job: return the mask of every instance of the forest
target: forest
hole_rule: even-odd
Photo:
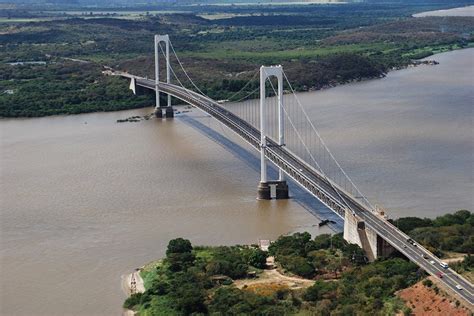
[[[216,99],[226,99],[247,82],[261,65],[282,64],[297,91],[320,89],[357,80],[383,77],[390,70],[405,67],[415,60],[440,52],[472,46],[474,19],[463,17],[436,18],[411,18],[413,12],[448,7],[428,1],[410,4],[380,3],[376,4],[358,3],[343,5],[277,6],[199,6],[187,7],[180,13],[160,14],[147,12],[132,19],[101,16],[86,17],[77,15],[54,17],[48,16],[43,20],[17,22],[0,19],[0,117],[25,117],[115,110],[153,105],[153,100],[148,96],[134,97],[127,89],[127,83],[118,79],[104,78],[100,71],[107,67],[153,78],[153,34],[170,34],[173,45],[190,75],[203,92]],[[25,17],[41,18],[46,13],[25,11]],[[44,64],[14,64],[41,60]],[[186,85],[183,75],[176,67],[177,74]],[[462,5],[463,1],[455,1],[449,6]]]
[[[474,214],[467,210],[460,210],[452,214],[448,214],[434,218],[436,219],[412,217],[401,218],[393,221],[393,224],[406,233],[425,246],[431,251],[437,255],[443,257],[448,252],[454,252],[474,254]]]

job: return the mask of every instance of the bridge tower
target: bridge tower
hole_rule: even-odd
[[[155,113],[156,117],[160,118],[164,117],[169,118],[173,118],[174,116],[173,109],[171,105],[171,97],[169,94],[167,97],[167,105],[163,107],[160,104],[159,78],[160,69],[159,68],[159,59],[160,53],[159,44],[164,41],[165,45],[166,65],[166,82],[170,84],[170,73],[171,69],[170,62],[170,46],[169,35],[155,35],[154,39],[155,51],[155,88],[156,98]]]
[[[275,185],[276,189],[276,199],[288,199],[289,197],[288,186],[285,180],[283,171],[279,168],[279,179],[276,181],[268,181],[267,176],[267,159],[265,156],[265,151],[267,147],[267,134],[266,119],[267,109],[265,105],[266,93],[266,89],[265,85],[267,78],[276,77],[278,81],[278,140],[277,142],[279,146],[284,146],[284,123],[283,100],[283,70],[281,65],[276,66],[261,66],[260,71],[260,130],[261,136],[260,145],[261,167],[261,179],[258,188],[258,193],[257,198],[263,200],[267,200],[271,199],[271,185]]]

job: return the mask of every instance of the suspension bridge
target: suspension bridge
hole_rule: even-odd
[[[193,81],[184,67],[167,35],[155,35],[155,79],[149,79],[122,72],[112,73],[130,79],[130,88],[137,94],[147,90],[154,90],[156,97],[155,115],[159,118],[170,119],[175,117],[170,97],[174,97],[208,114],[238,135],[260,154],[261,168],[260,181],[257,186],[257,199],[285,199],[289,197],[288,187],[286,179],[290,178],[344,220],[344,237],[348,242],[355,243],[363,248],[369,260],[388,255],[396,249],[421,268],[438,279],[449,290],[460,296],[470,305],[474,306],[473,285],[453,270],[445,266],[441,260],[388,221],[383,211],[372,205],[361,192],[334,157],[315,126],[308,116],[281,65],[263,66],[253,74],[245,85],[226,100],[218,102],[207,96]],[[278,179],[268,179],[267,168],[270,161],[279,171]],[[167,94],[167,102],[163,104],[159,94]],[[161,73],[165,73],[165,81],[160,80]],[[173,69],[171,57],[178,67]],[[160,61],[164,64],[161,68]]]

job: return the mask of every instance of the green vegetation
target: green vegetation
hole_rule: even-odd
[[[146,291],[129,297],[124,303],[124,307],[138,311],[140,315],[343,315],[392,315],[399,314],[410,315],[410,310],[394,293],[408,287],[425,278],[426,274],[396,251],[390,258],[381,258],[369,264],[359,246],[347,243],[340,234],[331,235],[323,234],[312,239],[309,233],[296,233],[288,236],[282,236],[270,245],[268,254],[254,246],[193,247],[190,241],[180,238],[170,241],[164,259],[146,265],[141,271]],[[473,214],[468,211],[463,210],[432,219],[422,219],[414,217],[400,218],[394,222],[401,229],[415,236],[425,236],[420,230],[440,231],[439,244],[443,245],[449,236],[443,235],[446,229],[453,232],[464,230],[466,239],[458,245],[466,247],[472,239]],[[269,269],[266,265],[267,256],[274,256],[277,270],[290,275],[297,275],[315,282],[311,285],[294,288],[269,282]],[[470,279],[474,272],[474,257],[468,254],[463,261],[449,265]],[[427,278],[422,284],[438,293],[439,289]],[[254,285],[259,283],[263,290]]]
[[[324,282],[319,280],[303,294],[303,299],[311,303],[309,309],[313,315],[393,315],[400,311],[406,311],[406,307],[404,307],[402,302],[394,297],[394,293],[399,290],[410,286],[419,280],[418,269],[416,265],[404,259],[398,258],[393,259],[379,260],[371,264],[359,267],[347,272],[343,273],[341,279],[336,282]]]
[[[357,266],[365,263],[366,259],[362,249],[356,245],[347,243],[340,234],[333,235],[325,234],[317,236],[313,241],[309,233],[297,233],[291,236],[283,236],[279,238],[268,248],[271,255],[275,256],[276,261],[280,263],[283,268],[292,273],[306,278],[310,278],[327,273],[330,273],[337,277],[339,272],[348,267],[351,263]]]
[[[267,294],[258,293],[245,286],[241,289],[232,284],[234,280],[249,278],[259,278],[268,254],[252,246],[212,247],[193,247],[189,241],[181,238],[170,240],[165,259],[146,266],[141,273],[145,283],[146,292],[133,295],[124,302],[124,307],[136,310],[142,315],[188,315],[192,314],[231,315],[308,315],[331,314],[354,315],[358,312],[373,315],[381,315],[394,314],[405,309],[402,302],[394,297],[394,292],[415,283],[420,277],[416,266],[404,259],[398,258],[381,260],[367,265],[364,260],[357,260],[358,256],[363,258],[361,249],[355,245],[348,245],[339,234],[334,236],[322,235],[312,240],[308,233],[297,233],[291,236],[281,236],[271,247],[270,253],[277,253],[276,264],[287,265],[291,257],[303,265],[307,264],[314,273],[308,274],[317,278],[323,270],[331,271],[331,280],[318,280],[311,286],[306,289],[291,290],[285,287],[274,287],[269,284]],[[299,271],[295,264],[292,269],[301,274],[306,274],[306,270]],[[342,274],[334,275],[335,270],[340,270]],[[256,271],[256,276],[249,272]]]
[[[474,214],[466,210],[461,210],[452,214],[448,214],[431,219],[412,217],[401,218],[393,221],[396,226],[409,235],[418,242],[424,245],[428,249],[439,256],[443,256],[445,252],[451,251],[472,254],[474,253]]]
[[[64,62],[62,63],[52,63],[44,65],[28,65],[18,66],[0,65],[0,72],[3,79],[0,83],[0,91],[11,90],[13,94],[4,94],[0,96],[0,112],[2,116],[15,117],[43,116],[61,114],[77,114],[87,112],[112,111],[149,106],[154,98],[150,95],[133,96],[129,91],[127,82],[116,77],[105,77],[100,74],[101,69],[94,64],[80,64],[72,62]]]
[[[461,274],[471,281],[472,282],[474,282],[474,257],[470,254],[469,254],[464,257],[463,261],[454,263],[451,263],[450,266],[452,268],[457,272]]]
[[[448,5],[426,0],[401,5],[391,2],[370,5],[362,3],[342,5],[267,6],[163,6],[159,9],[183,13],[157,15],[154,8],[141,7],[141,15],[130,12],[134,19],[117,19],[115,14],[99,8],[87,16],[50,11],[0,10],[0,15],[8,19],[0,24],[0,116],[9,117],[37,116],[115,110],[153,105],[152,96],[133,97],[129,92],[125,81],[104,77],[100,72],[106,66],[153,78],[153,34],[170,34],[174,45],[188,72],[205,93],[216,99],[227,99],[250,79],[261,64],[282,64],[297,90],[318,89],[365,78],[377,78],[394,68],[404,67],[416,59],[438,52],[471,46],[474,27],[474,18],[444,17],[411,18],[410,14],[421,11],[463,5],[467,1],[455,0]],[[19,61],[45,61],[47,65],[9,65],[5,63]],[[254,79],[244,93],[253,91],[257,83]],[[31,19],[32,22],[14,23],[14,19]],[[128,14],[124,8],[116,13],[123,18]],[[224,18],[203,19],[205,15]],[[176,69],[184,84],[189,84]],[[71,60],[71,58],[88,61],[88,63]]]
[[[133,295],[125,301],[124,307],[129,308],[134,307],[140,311],[140,315],[172,315],[198,313],[203,313],[209,310],[218,311],[224,307],[222,300],[226,301],[225,296],[230,294],[223,291],[215,293],[212,301],[208,301],[209,294],[217,290],[216,284],[231,284],[232,280],[244,278],[252,271],[256,272],[263,267],[267,257],[266,253],[254,247],[241,246],[225,247],[193,247],[188,240],[180,238],[170,241],[166,253],[166,258],[148,267],[141,273],[147,289],[145,293]],[[248,294],[241,298],[247,300],[257,299],[257,306],[261,303],[258,297]]]

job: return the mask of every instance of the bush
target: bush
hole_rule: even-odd
[[[431,288],[431,287],[433,284],[433,282],[429,279],[425,279],[422,283],[423,285],[429,288]]]
[[[132,294],[131,296],[127,298],[123,304],[123,307],[127,309],[132,309],[139,304],[140,304],[143,293],[136,293],[136,294]]]
[[[264,269],[266,266],[266,260],[268,256],[268,253],[259,249],[252,249],[252,251],[250,255],[248,260],[248,264],[255,267],[260,269]]]
[[[279,261],[284,268],[298,275],[306,278],[310,278],[314,276],[315,272],[315,271],[314,267],[310,264],[308,263],[307,259],[299,256],[293,256],[289,256],[281,257]]]

